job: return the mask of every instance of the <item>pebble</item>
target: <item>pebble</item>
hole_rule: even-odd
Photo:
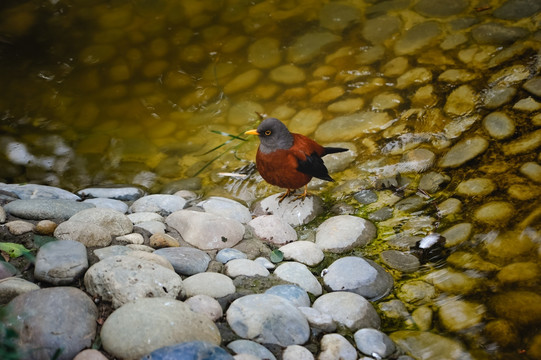
[[[478,25],[473,28],[471,32],[472,38],[479,44],[484,45],[488,44],[493,45],[500,45],[513,43],[513,42],[528,35],[529,31],[525,28],[513,26],[506,26],[502,24],[493,22]]]
[[[532,291],[524,290],[511,290],[513,291],[500,292],[490,299],[488,306],[497,316],[509,320],[518,327],[526,326],[538,323],[541,319],[541,308],[539,300],[541,300],[541,295]]]
[[[298,37],[287,50],[287,60],[292,63],[300,65],[308,63],[314,59],[317,56],[321,54],[323,48],[340,41],[341,37],[325,31],[321,31],[319,32],[307,33]]]
[[[316,277],[311,272],[306,265],[296,262],[285,262],[278,266],[274,271],[274,275],[281,279],[299,286],[308,292],[314,294],[312,295],[318,296],[322,294],[322,288]]]
[[[245,206],[236,201],[229,199],[221,197],[211,197],[198,203],[197,205],[203,208],[206,212],[211,213],[235,220],[241,223],[245,224],[249,222],[252,218],[249,209]]]
[[[456,15],[462,13],[468,6],[468,0],[461,0],[450,2],[443,0],[421,0],[414,7],[415,11],[425,16],[443,17],[447,17],[452,15]]]
[[[72,283],[78,278],[83,276],[89,265],[85,246],[77,241],[69,240],[59,240],[49,242],[40,247],[35,260],[34,277],[38,280],[46,282],[55,285],[67,285]]]
[[[224,248],[226,249],[221,249],[217,254],[215,258],[215,260],[220,262],[225,265],[228,261],[235,259],[246,259],[247,255],[243,253],[243,252],[233,248]]]
[[[3,207],[0,206],[0,224],[1,224],[5,223],[6,219],[6,213]]]
[[[318,228],[316,234],[316,244],[321,250],[336,253],[340,253],[348,251],[356,247],[365,246],[376,238],[376,229],[373,223],[369,221],[359,217],[348,215],[339,215],[325,220]]]
[[[103,209],[93,208],[89,209],[83,210],[74,215],[67,221],[59,225],[55,232],[55,237],[59,228],[65,224],[72,222],[72,223],[79,224],[96,225],[104,230],[113,236],[125,235],[132,232],[134,226],[127,216],[122,213],[115,210],[102,208]]]
[[[487,109],[497,109],[503,105],[508,103],[512,100],[516,93],[517,89],[513,87],[503,86],[494,86],[487,89],[483,92],[481,98],[484,105]]]
[[[505,155],[514,155],[521,154],[533,151],[538,148],[541,144],[541,129],[529,133],[519,138],[508,143],[504,144],[502,148]]]
[[[355,331],[364,328],[369,327],[377,329],[380,327],[380,319],[376,311],[369,301],[360,295],[354,293],[338,291],[327,293],[317,298],[312,305],[313,308],[320,311],[321,313],[330,315],[337,325],[347,328],[348,330]]]
[[[398,77],[396,84],[396,89],[404,89],[414,85],[419,85],[429,83],[432,79],[432,72],[426,68],[418,67],[408,70]]]
[[[148,261],[164,267],[169,270],[174,271],[174,269],[170,262],[164,257],[154,253],[142,250],[132,249],[133,250],[125,254],[129,256],[138,259]]]
[[[435,360],[469,360],[473,359],[460,342],[452,338],[446,337],[430,332],[407,330],[395,331],[389,337],[395,342],[398,347],[409,354],[414,358],[428,358]]]
[[[310,330],[307,320],[297,308],[287,300],[279,296],[267,294],[255,294],[244,296],[234,301],[229,307],[226,313],[227,322],[233,331],[242,338],[251,339],[264,344],[275,344],[281,346],[286,346],[305,343],[308,339],[310,334]]]
[[[438,290],[451,294],[471,294],[479,291],[483,288],[481,284],[484,279],[471,277],[467,274],[448,268],[445,268],[434,271],[426,276],[426,280],[432,283]]]
[[[279,200],[280,194],[276,194],[271,196],[270,196],[255,204],[252,210],[253,216],[272,215],[276,215],[287,223],[294,227],[301,225],[307,224],[323,212],[323,201],[318,197],[312,196],[308,196],[302,201],[297,201],[289,197],[285,199],[280,203]]]
[[[74,240],[80,242],[87,247],[104,247],[109,245],[112,241],[111,233],[105,228],[97,224],[78,221],[65,221],[57,226],[54,232],[54,237],[55,237],[61,240]]]
[[[504,267],[499,271],[496,277],[499,283],[503,285],[522,284],[534,284],[537,280],[541,278],[541,270],[537,264],[532,262],[515,262]]]
[[[11,316],[7,320],[6,326],[15,330],[19,336],[17,343],[18,348],[21,353],[32,354],[32,358],[39,359],[47,359],[52,358],[58,348],[63,348],[62,352],[58,358],[64,360],[71,359],[82,350],[90,347],[96,335],[98,315],[98,309],[90,297],[81,290],[71,287],[53,287],[23,293],[15,298],[9,303]]]
[[[128,205],[125,203],[119,200],[106,198],[90,198],[92,199],[87,199],[82,202],[85,203],[92,204],[97,208],[106,208],[115,210],[122,213],[126,213],[128,210]]]
[[[463,116],[467,115],[473,111],[478,98],[478,96],[475,91],[471,86],[467,85],[461,85],[456,89],[452,91],[448,97],[444,106],[444,110],[447,115],[452,116]]]
[[[434,286],[424,281],[418,280],[412,280],[404,283],[399,289],[397,293],[397,297],[401,300],[406,303],[412,304],[417,306],[431,303],[432,299],[434,299],[437,295],[436,291]]]
[[[419,51],[437,39],[441,35],[441,30],[438,22],[434,21],[427,21],[418,24],[405,31],[395,43],[394,48],[395,54],[399,55],[407,55],[415,53]]]
[[[20,235],[34,231],[35,227],[32,223],[21,220],[13,220],[15,221],[10,221],[5,224],[6,227],[9,232],[13,235]]]
[[[526,112],[532,112],[537,111],[541,109],[541,103],[536,101],[531,97],[527,97],[529,98],[525,98],[518,101],[513,105],[513,109],[516,110]]]
[[[184,303],[188,305],[193,312],[197,313],[202,314],[208,317],[213,321],[217,321],[219,319],[223,316],[223,312],[222,308],[218,302],[214,298],[207,295],[200,294],[188,298]]]
[[[496,184],[491,179],[487,178],[474,178],[463,181],[459,183],[456,189],[456,194],[464,196],[473,196],[482,197],[488,195],[496,190]]]
[[[521,174],[525,176],[531,180],[538,183],[541,183],[541,165],[535,162],[526,162],[521,166],[519,170]]]
[[[40,220],[35,226],[34,230],[37,234],[44,235],[53,235],[55,229],[56,229],[57,225],[56,223],[50,220]]]
[[[344,3],[327,3],[320,9],[319,16],[320,26],[334,32],[340,32],[353,24],[360,22],[361,18],[360,17],[359,9],[352,5]]]
[[[0,304],[5,305],[17,296],[23,294],[27,292],[37,290],[41,288],[39,286],[29,281],[20,278],[14,277],[10,277],[6,278],[3,278],[0,284]]]
[[[247,226],[258,239],[264,242],[274,245],[283,245],[297,240],[297,234],[293,227],[280,217],[276,215],[263,215],[255,218],[249,222]]]
[[[198,295],[206,295],[218,299],[234,294],[236,289],[232,279],[230,277],[220,273],[210,272],[203,272],[188,277],[183,280],[183,285],[187,297],[190,297]]]
[[[114,199],[122,201],[134,201],[145,195],[145,192],[139,188],[135,187],[95,187],[91,188],[87,188],[80,190],[75,193],[82,198],[105,198]]]
[[[260,359],[276,360],[276,357],[264,346],[253,341],[242,339],[238,339],[240,340],[235,340],[227,344],[227,348],[231,350],[236,354],[249,354],[254,356]]]
[[[166,219],[166,224],[180,233],[183,239],[191,245],[202,250],[217,250],[234,246],[242,240],[245,230],[244,226],[238,221],[220,216],[215,214],[189,210],[180,210],[169,215]]]
[[[395,353],[396,347],[393,341],[384,333],[378,330],[369,328],[364,328],[355,332],[354,337],[356,345],[360,352],[366,355],[378,358],[386,358]]]
[[[163,222],[165,221],[164,217],[154,212],[139,212],[135,213],[127,214],[127,216],[134,225],[138,225],[140,223],[156,221],[159,222]]]
[[[279,249],[283,254],[285,260],[293,260],[304,264],[308,266],[314,266],[320,263],[324,258],[324,254],[322,250],[313,242],[309,241],[295,241],[295,242],[281,246]]]
[[[270,294],[280,296],[288,300],[296,306],[299,307],[310,307],[310,299],[307,292],[299,286],[286,284],[287,285],[276,285],[272,287],[265,291],[266,294]]]
[[[170,262],[177,274],[188,276],[204,272],[207,270],[211,257],[205,252],[196,248],[186,247],[167,247],[156,250],[153,254],[162,256]]]
[[[127,303],[146,297],[161,297],[173,299],[180,295],[183,290],[182,278],[173,271],[149,261],[126,255],[118,255],[103,259],[90,267],[84,277],[84,282],[87,292],[93,296],[99,296],[103,300],[112,302],[113,308],[117,308]]]
[[[263,75],[261,71],[257,69],[252,69],[238,75],[230,81],[224,86],[224,92],[229,95],[242,91],[249,88],[255,84],[261,77]]]
[[[248,51],[248,61],[257,68],[266,69],[275,67],[279,65],[282,59],[282,56],[280,46],[280,41],[277,39],[269,37],[264,37],[255,41],[249,46]]]
[[[349,291],[360,295],[372,301],[385,297],[392,290],[393,284],[393,277],[379,265],[372,261],[360,257],[352,256],[347,256],[336,260],[324,271],[323,280],[325,286],[332,291]]]
[[[468,301],[463,300],[447,299],[440,306],[438,313],[438,315],[444,328],[452,332],[457,332],[479,325],[483,320],[486,309],[482,304],[478,304]]]
[[[32,184],[10,184],[0,183],[0,190],[10,192],[16,194],[19,198],[24,200],[35,199],[62,199],[67,200],[76,201],[80,200],[80,197],[70,192],[56,187],[44,185]]]
[[[186,200],[179,196],[174,195],[158,194],[151,195],[147,195],[138,199],[128,208],[131,213],[144,212],[154,212],[159,214],[163,216],[167,216],[172,213],[176,211],[180,210],[184,208],[186,204]]]
[[[492,137],[499,140],[505,139],[510,137],[514,134],[515,130],[515,124],[513,120],[506,114],[502,112],[492,112],[483,119],[483,126],[487,133]]]
[[[261,276],[265,277],[270,275],[269,271],[262,265],[252,260],[246,259],[235,259],[228,261],[225,265],[225,274],[233,278],[240,276],[246,276],[250,277]]]
[[[419,269],[420,265],[419,259],[413,255],[403,252],[395,250],[385,250],[380,253],[380,257],[383,263],[388,266],[392,268],[400,271],[404,273],[409,273],[417,271]]]
[[[130,233],[132,234],[121,235],[123,236],[118,236],[113,240],[113,244],[116,245],[127,245],[131,244],[140,245],[144,243],[144,238],[141,234],[137,233]]]
[[[488,142],[485,138],[478,136],[464,139],[455,144],[447,153],[442,156],[438,164],[440,166],[446,168],[450,167],[455,168],[460,166],[481,154],[488,148]]]
[[[337,326],[332,317],[328,314],[323,313],[316,309],[309,307],[297,307],[301,311],[308,321],[311,328],[316,330],[320,330],[326,332],[332,332],[336,330]]]
[[[9,203],[4,206],[4,210],[8,213],[14,216],[25,219],[36,220],[57,219],[66,220],[83,210],[95,207],[93,204],[83,203],[72,200],[60,199],[36,199],[26,200],[16,200]]]
[[[281,84],[290,85],[298,84],[303,82],[307,78],[303,69],[291,64],[287,64],[275,68],[270,72],[269,77],[271,80]]]
[[[391,125],[393,121],[389,114],[385,112],[362,111],[352,114],[340,116],[325,122],[319,126],[315,132],[315,139],[319,142],[348,141],[365,134],[372,133],[386,128]]]
[[[228,353],[228,352],[217,345],[204,341],[188,341],[173,345],[162,347],[141,358],[144,360],[180,360],[203,359],[222,360],[234,360],[235,358]]]
[[[503,201],[490,201],[478,207],[474,212],[474,219],[480,222],[494,226],[504,226],[511,218],[515,212],[515,207],[511,203]]]
[[[162,297],[139,298],[120,307],[109,316],[103,325],[100,334],[104,350],[116,357],[131,359],[140,358],[162,347],[195,340],[206,342],[218,346],[221,341],[220,333],[216,325],[206,316],[191,311],[189,305],[175,299]],[[152,329],[152,331],[141,332],[140,329]]]
[[[373,44],[381,44],[385,41],[389,39],[395,34],[399,32],[402,22],[399,17],[388,15],[384,15],[373,18],[365,20],[362,30],[362,34],[364,38]],[[389,76],[388,74],[385,75]]]
[[[150,242],[150,246],[155,249],[171,247],[179,247],[180,245],[179,241],[167,234],[166,234],[158,232],[157,233],[153,233],[149,240]]]
[[[282,353],[282,359],[285,360],[312,360],[315,358],[314,357],[310,351],[304,347],[303,347],[299,345],[290,345],[286,347]]]
[[[334,333],[326,334],[322,337],[320,342],[321,350],[318,357],[318,360],[333,360],[337,359],[348,360],[357,360],[357,352],[354,346],[350,344],[348,340],[341,335]]]
[[[76,355],[73,359],[74,360],[107,360],[107,358],[100,351],[93,349],[85,349]]]
[[[458,223],[443,231],[441,234],[446,240],[445,247],[453,247],[458,245],[466,241],[470,238],[474,226],[470,223]]]

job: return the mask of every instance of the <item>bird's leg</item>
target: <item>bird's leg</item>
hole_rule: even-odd
[[[294,190],[290,189],[287,189],[287,191],[279,197],[279,201],[277,202],[281,203],[285,198],[291,194]]]
[[[307,183],[305,186],[304,192],[301,194],[295,197],[297,198],[294,199],[298,200],[300,199],[304,200],[306,198],[307,194]]]

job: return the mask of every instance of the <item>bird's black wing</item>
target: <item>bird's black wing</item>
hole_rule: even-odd
[[[321,157],[315,152],[308,156],[307,155],[305,160],[298,160],[298,165],[297,170],[301,172],[320,179],[328,181],[334,181],[329,175],[327,170]]]

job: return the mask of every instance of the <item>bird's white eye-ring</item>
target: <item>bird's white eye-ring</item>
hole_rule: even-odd
[[[272,131],[271,133],[271,130],[267,130],[263,133],[267,136],[271,135]]]

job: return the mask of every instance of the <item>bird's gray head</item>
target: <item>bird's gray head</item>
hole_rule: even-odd
[[[265,118],[257,128],[257,132],[260,139],[260,145],[259,150],[263,153],[269,153],[281,149],[289,149],[293,144],[293,136],[282,122],[275,118]]]

